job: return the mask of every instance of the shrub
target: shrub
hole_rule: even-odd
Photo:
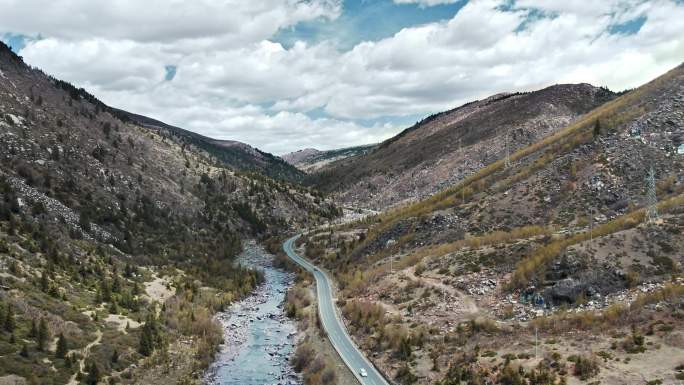
[[[574,361],[575,363],[574,371],[574,375],[585,381],[590,378],[598,374],[599,370],[598,364],[594,358],[590,357],[580,356],[576,356]]]
[[[646,349],[644,345],[645,339],[641,334],[634,330],[631,335],[626,337],[622,344],[623,349],[628,353],[632,354],[643,353]]]
[[[417,381],[417,377],[413,374],[410,368],[410,367],[406,364],[400,368],[397,373],[395,377],[400,383],[405,384],[412,384],[416,382]]]
[[[301,373],[308,365],[312,360],[315,355],[315,352],[311,344],[306,342],[299,345],[296,349],[294,354],[291,359],[291,363],[295,371],[299,372]]]

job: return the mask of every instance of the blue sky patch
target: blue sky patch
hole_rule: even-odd
[[[647,17],[643,15],[627,21],[623,23],[611,25],[608,29],[608,33],[615,34],[632,35],[638,33],[641,28],[645,23],[647,19]]]
[[[16,53],[17,53],[26,46],[26,41],[30,39],[25,35],[9,33],[4,34],[0,35],[0,39],[5,43]]]
[[[391,0],[379,0],[375,1],[361,0],[344,0],[342,13],[337,19],[332,21],[324,19],[300,23],[290,28],[279,31],[272,39],[289,49],[296,41],[304,41],[310,44],[314,44],[325,40],[334,41],[340,50],[347,50],[364,41],[375,41],[392,36],[404,28],[452,18],[468,2],[464,0],[451,4],[445,4],[428,7],[422,7],[416,4],[396,4]]]
[[[171,81],[175,77],[177,70],[177,66],[173,65],[167,65],[164,67],[166,72],[165,75],[165,80],[167,81]]]
[[[515,32],[521,32],[525,30],[529,26],[535,22],[542,19],[552,19],[558,17],[558,14],[553,13],[534,8],[529,8],[531,9],[527,9],[527,16],[523,22],[516,28]]]

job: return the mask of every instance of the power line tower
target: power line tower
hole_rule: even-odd
[[[648,223],[653,223],[658,220],[657,205],[656,185],[655,174],[654,170],[651,166],[646,179],[647,188],[646,205],[647,205],[646,212]]]

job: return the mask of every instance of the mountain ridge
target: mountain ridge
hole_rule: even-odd
[[[233,140],[223,140],[211,138],[182,128],[170,125],[156,119],[114,108],[111,108],[118,116],[156,129],[165,130],[212,155],[219,161],[240,171],[259,172],[272,177],[289,181],[300,181],[305,175],[277,156],[262,151],[257,148],[245,143]]]
[[[447,111],[429,116],[395,136],[379,144],[373,150],[359,156],[342,159],[325,166],[309,177],[310,183],[326,191],[338,193],[338,199],[348,204],[364,206],[371,208],[382,208],[408,201],[426,197],[505,155],[506,147],[511,152],[562,127],[591,109],[613,98],[615,94],[606,89],[584,84],[550,86],[541,90],[522,93],[505,93],[465,104]]]
[[[283,155],[284,160],[302,170],[308,173],[314,173],[332,163],[340,160],[365,154],[374,150],[378,146],[375,144],[355,146],[323,151],[312,148],[299,150]]]

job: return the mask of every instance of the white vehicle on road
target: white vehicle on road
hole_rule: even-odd
[[[359,373],[361,377],[367,377],[368,375],[366,370],[364,369],[366,368],[361,368]]]

